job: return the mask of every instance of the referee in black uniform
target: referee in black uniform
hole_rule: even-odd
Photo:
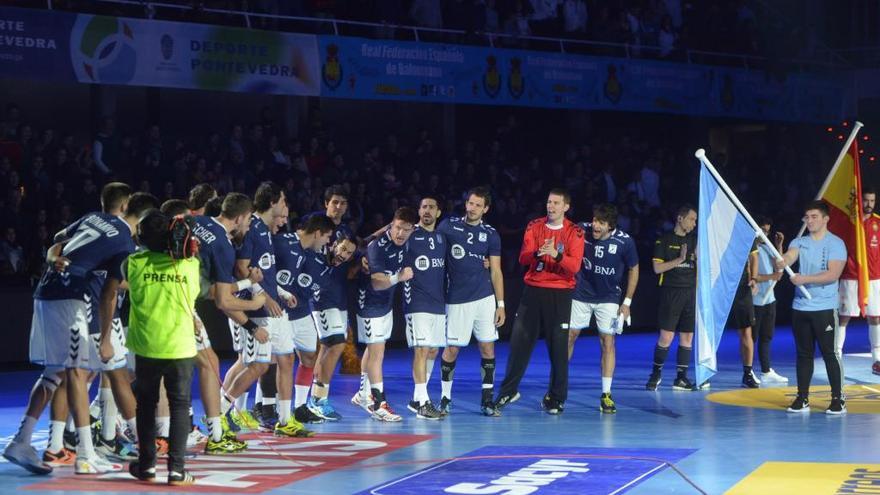
[[[646,385],[647,390],[656,390],[661,380],[661,372],[676,331],[680,333],[677,357],[677,376],[673,384],[674,390],[694,390],[695,386],[687,377],[687,371],[692,353],[692,344],[695,324],[696,250],[697,237],[694,231],[697,219],[697,211],[692,205],[683,205],[678,210],[674,229],[658,238],[655,244],[653,259],[654,272],[660,276],[659,285],[660,289],[658,323],[660,334],[654,352],[653,370]]]

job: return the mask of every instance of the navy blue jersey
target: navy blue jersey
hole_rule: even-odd
[[[609,303],[620,304],[622,293],[621,283],[625,272],[630,268],[638,265],[638,257],[634,241],[629,235],[619,230],[614,230],[607,240],[595,240],[591,234],[592,228],[591,223],[582,223],[581,226],[587,234],[584,238],[584,254],[582,266],[576,277],[576,285],[573,297],[576,300],[589,303]]]
[[[101,296],[108,274],[108,270],[97,270],[92,272],[89,282],[89,287],[86,293],[86,301],[89,306],[87,315],[89,334],[100,334],[100,312]],[[118,290],[113,318],[119,318],[121,309],[125,303],[125,296],[126,292]],[[118,280],[121,280],[121,270],[110,270],[112,276]]]
[[[344,220],[337,226],[332,233],[329,241],[321,251],[326,254],[332,245],[340,238],[348,238],[355,242],[355,234]],[[300,225],[304,224],[306,220],[315,215],[326,215],[326,211],[317,211],[306,214],[301,218]]]
[[[373,318],[383,316],[391,311],[395,286],[382,290],[374,290],[371,281],[371,274],[382,273],[389,275],[397,274],[404,267],[405,246],[397,246],[387,233],[371,242],[367,248],[367,259],[369,266],[370,274],[361,273],[358,298],[358,315],[364,318]]]
[[[279,302],[276,281],[276,272],[275,255],[272,240],[271,230],[258,215],[253,214],[249,229],[236,253],[236,259],[250,259],[249,267],[261,268],[263,279],[259,285],[264,289],[268,296]],[[270,316],[264,307],[254,311],[246,312],[247,316],[260,318]]]
[[[49,266],[41,279],[35,292],[35,298],[44,300],[83,299],[88,291],[92,272],[98,270],[106,272],[117,273],[122,263],[136,248],[130,227],[122,218],[104,213],[97,212],[87,214],[67,227],[64,232],[65,238],[69,239],[62,248],[62,255],[71,261],[64,272],[59,273]]]
[[[313,296],[310,302],[311,310],[316,311],[322,311],[330,309],[336,309],[342,311],[347,311],[348,305],[348,272],[353,264],[359,264],[361,258],[356,255],[346,262],[338,266],[333,266],[328,263],[325,254],[315,254],[307,258],[305,268],[306,273],[313,278]]]
[[[236,255],[234,247],[225,228],[217,219],[205,216],[195,216],[196,226],[192,233],[200,240],[200,247],[199,252],[203,295],[207,293],[209,286],[215,283],[223,283],[232,284],[236,283],[234,272]]]
[[[445,258],[446,248],[443,234],[435,231],[428,231],[417,226],[407,243],[404,258],[404,266],[409,266],[413,268],[414,278],[404,283],[403,292],[403,305],[405,313],[415,313],[420,312],[434,314],[445,314]]]
[[[310,309],[309,302],[317,288],[314,272],[310,273],[307,267],[309,258],[314,260],[314,251],[303,248],[298,233],[285,233],[273,236],[277,268],[276,279],[278,286],[293,294],[297,300],[297,307],[286,309],[289,320],[296,320],[310,315]]]
[[[474,226],[468,224],[463,217],[455,217],[441,222],[437,230],[444,236],[447,247],[447,276],[448,280],[447,303],[458,304],[480,300],[495,293],[491,281],[490,270],[484,267],[484,260],[491,256],[500,256],[501,252],[500,236],[494,228],[482,222]]]

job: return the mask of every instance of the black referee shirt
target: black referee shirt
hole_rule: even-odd
[[[679,257],[681,246],[687,243],[687,256],[685,261],[672,269],[660,275],[659,286],[664,287],[695,288],[696,284],[696,245],[697,239],[695,231],[683,237],[678,235],[673,230],[660,236],[655,243],[653,261],[662,262],[673,260]]]

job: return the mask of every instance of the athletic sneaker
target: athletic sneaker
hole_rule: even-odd
[[[673,383],[673,390],[686,391],[693,391],[699,389],[685,376],[678,376]]]
[[[234,408],[230,408],[223,416],[225,418],[227,425],[232,432],[238,433],[241,429],[240,425],[235,421],[236,415]]]
[[[2,456],[9,461],[35,474],[44,475],[50,474],[53,470],[53,468],[41,460],[35,449],[29,444],[21,442],[12,441],[7,446]]]
[[[151,481],[155,480],[156,476],[156,470],[155,466],[141,470],[139,462],[135,461],[129,464],[129,468],[128,470],[131,475],[137,479],[143,481]]]
[[[372,414],[372,409],[373,403],[372,398],[368,398],[364,399],[361,394],[359,390],[351,399],[352,404],[361,408],[367,412],[367,413]]]
[[[875,361],[872,366],[872,373],[876,375],[880,375],[880,361]]]
[[[371,411],[371,417],[376,420],[380,421],[389,422],[397,422],[402,421],[402,417],[394,412],[388,404],[388,403],[384,401]]]
[[[767,373],[761,373],[761,382],[765,385],[776,383],[788,383],[788,378],[782,376],[777,373],[772,368]]]
[[[247,417],[245,417],[246,412],[235,410],[233,407],[230,411],[230,418],[233,423],[241,429],[249,430],[250,428],[249,424],[252,424]],[[259,428],[258,426],[253,429]]]
[[[75,451],[63,447],[58,453],[53,453],[47,450],[43,452],[42,461],[50,466],[56,467],[69,466],[74,464],[76,457]]]
[[[138,459],[138,453],[134,445],[117,438],[108,441],[99,436],[95,442],[95,449],[98,454],[106,458],[121,461],[130,461]]]
[[[489,417],[500,417],[501,415],[500,409],[496,407],[494,403],[490,399],[482,402],[480,411],[482,415]]]
[[[320,424],[326,421],[322,417],[316,414],[309,409],[305,403],[295,409],[294,414],[294,418],[298,421],[302,423]]]
[[[167,455],[169,448],[169,439],[166,437],[156,437],[156,456],[163,456]]]
[[[197,425],[193,425],[191,431],[187,437],[187,448],[192,448],[206,441],[209,437],[201,431]]]
[[[496,400],[494,404],[496,409],[500,410],[504,407],[517,401],[521,398],[520,392],[516,392],[512,395],[507,395],[501,396]]]
[[[550,395],[546,394],[541,402],[541,405],[545,412],[552,415],[558,415],[562,413],[564,408],[564,403],[550,397]]]
[[[660,372],[652,372],[646,385],[646,390],[652,391],[656,391],[658,387],[661,382],[661,376]]]
[[[78,437],[76,431],[68,431],[66,428],[63,434],[63,444],[64,448],[75,451],[78,443]]]
[[[788,412],[793,413],[810,413],[809,401],[807,397],[803,397],[798,395],[792,403],[787,409]]]
[[[273,432],[277,423],[280,421],[277,415],[268,416],[264,414],[262,418],[259,430],[263,432]]]
[[[181,472],[169,472],[167,481],[168,485],[175,486],[187,486],[195,484],[195,479],[189,471],[184,470]]]
[[[328,421],[338,421],[342,419],[342,417],[331,404],[327,397],[315,401],[313,397],[309,397],[307,404],[307,407],[316,415]]]
[[[215,442],[209,437],[205,445],[204,453],[210,455],[222,455],[239,453],[247,449],[246,443],[230,438],[224,436],[220,441]]]
[[[759,388],[759,383],[755,379],[752,372],[743,375],[742,382],[741,384],[742,388],[748,388],[752,389]]]
[[[711,383],[708,379],[698,386],[696,386],[695,390],[707,390],[711,389]]]
[[[75,474],[98,474],[122,471],[123,467],[121,464],[111,462],[98,456],[91,458],[78,457],[75,461]]]
[[[450,398],[445,397],[441,397],[438,409],[444,417],[449,415],[451,412],[451,406],[452,402]]]
[[[839,398],[832,398],[829,406],[824,413],[831,415],[841,415],[846,414],[847,410],[846,411],[845,401]]]
[[[255,403],[254,408],[250,410],[250,416],[254,418],[257,423],[259,429],[259,425],[262,420],[262,403]]]
[[[616,407],[615,403],[612,398],[610,393],[603,393],[600,398],[600,412],[608,414],[612,414],[616,413]]]
[[[433,404],[430,400],[424,403],[417,408],[416,415],[417,419],[434,420],[439,420],[443,418],[442,414]]]
[[[305,428],[303,424],[291,417],[292,418],[288,418],[287,424],[281,426],[280,422],[275,424],[274,432],[275,436],[297,438],[304,438],[313,437],[315,433]]]
[[[257,418],[253,415],[251,411],[245,410],[240,410],[238,414],[240,422],[240,426],[247,429],[252,431],[256,431],[259,427],[260,423]]]

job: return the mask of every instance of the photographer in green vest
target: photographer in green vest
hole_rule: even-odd
[[[138,224],[138,241],[143,250],[131,255],[121,267],[121,275],[128,283],[131,304],[127,345],[135,356],[137,412],[137,426],[139,442],[139,460],[130,464],[129,473],[141,480],[153,480],[156,475],[156,442],[155,413],[158,400],[160,380],[164,379],[170,410],[171,422],[168,457],[168,484],[175,486],[192,485],[195,479],[185,468],[185,453],[187,437],[190,431],[189,409],[191,404],[191,385],[196,353],[194,306],[200,287],[198,244],[191,235],[192,218],[180,216],[171,218],[156,210],[149,210]]]

